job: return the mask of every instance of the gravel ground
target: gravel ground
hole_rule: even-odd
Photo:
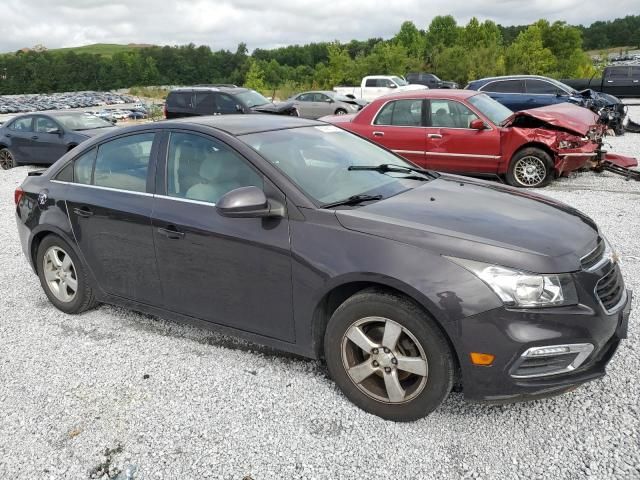
[[[431,417],[409,424],[394,424],[362,412],[346,400],[327,377],[324,367],[316,362],[285,355],[222,336],[105,305],[81,316],[68,316],[51,307],[22,254],[14,224],[12,193],[27,172],[24,167],[0,173],[0,251],[2,296],[0,306],[0,477],[9,479],[83,479],[90,478],[185,479],[356,478],[451,479],[468,478],[501,479],[544,478],[640,479],[640,365],[639,328],[640,306],[635,299],[628,340],[623,343],[604,378],[562,396],[541,401],[500,406],[469,404],[454,392]],[[620,252],[627,283],[640,296],[640,182],[627,182],[612,174],[583,173],[557,182],[543,193],[577,207],[595,219]],[[615,151],[640,156],[640,133],[611,139]],[[640,119],[640,107],[634,107],[631,114]]]

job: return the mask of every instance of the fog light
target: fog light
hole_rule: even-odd
[[[475,352],[470,353],[471,360],[474,365],[486,366],[490,366],[493,362],[495,358],[495,355],[491,354]]]
[[[572,352],[569,346],[559,346],[557,347],[543,347],[533,350],[529,352],[528,356],[545,356],[563,354]]]

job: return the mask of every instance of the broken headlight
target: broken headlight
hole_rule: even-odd
[[[570,274],[535,274],[504,267],[470,260],[446,257],[463,267],[475,275],[488,285],[506,306],[526,308],[534,308],[577,304],[577,294],[573,280]]]

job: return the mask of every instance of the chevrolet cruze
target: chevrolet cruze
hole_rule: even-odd
[[[311,358],[325,358],[330,374],[348,399],[365,410],[390,420],[407,421],[427,415],[445,399],[454,384],[461,386],[466,399],[504,402],[558,394],[605,375],[605,368],[626,332],[631,300],[610,244],[589,217],[570,207],[541,196],[500,185],[427,171],[368,141],[332,125],[300,118],[255,115],[206,117],[156,123],[121,129],[82,143],[44,172],[32,172],[15,193],[17,223],[23,249],[52,305],[66,313],[80,313],[103,301],[174,320],[194,323]]]

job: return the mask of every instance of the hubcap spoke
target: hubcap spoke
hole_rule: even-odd
[[[396,357],[397,361],[397,368],[400,370],[422,376],[427,376],[427,365],[426,360],[419,357],[410,357],[397,355]]]
[[[382,341],[382,345],[387,348],[393,351],[395,350],[398,340],[402,332],[401,326],[394,322],[388,320],[385,324],[385,328]]]
[[[67,272],[71,269],[68,268],[73,264],[69,255],[65,255],[63,259],[61,264],[61,268],[66,272]]]
[[[350,340],[363,350],[368,353],[378,346],[365,334],[363,330],[359,327],[354,326],[349,329],[346,336]]]
[[[77,285],[78,287],[77,281],[76,279],[69,276],[65,280],[65,282],[68,287],[71,291],[75,293],[77,290]]]
[[[57,252],[56,250],[52,249],[50,249],[47,254],[48,258],[52,265],[56,267],[57,268],[61,268],[62,264],[58,257]]]
[[[53,270],[45,268],[44,272],[45,278],[48,282],[51,282],[59,280],[58,279],[56,272],[56,270]]]
[[[78,290],[78,281],[72,259],[69,254],[59,247],[53,245],[45,253],[43,260],[43,274],[50,292],[54,296],[59,300],[63,302],[69,302],[74,299]]]
[[[376,370],[371,361],[367,360],[349,369],[348,372],[354,382],[358,384],[373,374]]]
[[[400,402],[404,399],[405,395],[405,391],[400,384],[397,373],[397,370],[393,370],[389,373],[385,373],[384,378],[385,387],[390,401],[393,402]]]

